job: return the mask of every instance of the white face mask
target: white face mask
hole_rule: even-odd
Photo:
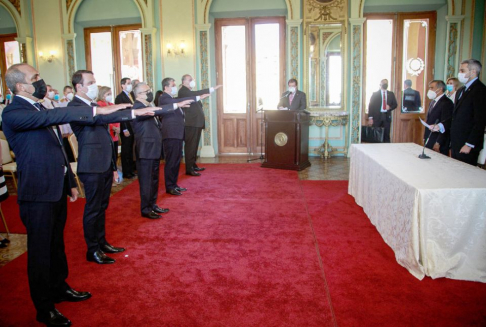
[[[427,96],[430,100],[434,100],[437,96],[436,92],[432,91],[433,90],[428,90],[427,95]]]
[[[4,102],[4,97],[2,96],[0,96],[0,103]]]
[[[126,91],[130,93],[132,90],[132,86],[131,84],[127,85],[126,90]]]
[[[196,84],[194,80],[192,80],[189,85],[191,89],[192,88],[195,88]]]
[[[74,96],[75,95],[71,92],[67,94],[66,97],[69,101],[73,101],[72,100]]]
[[[107,100],[105,101],[111,103],[113,99],[112,95],[107,95],[105,99]]]
[[[90,99],[95,100],[97,98],[99,90],[98,91],[98,87],[96,83],[95,83],[88,86],[88,92],[86,92],[86,94]]]
[[[296,88],[294,87],[289,87],[288,90],[289,92],[294,93],[296,90]]]
[[[50,91],[49,93],[48,91],[48,97],[49,99],[53,99],[55,95],[55,92],[54,91]]]
[[[458,79],[461,83],[466,84],[468,82],[469,78],[466,77],[466,73],[459,73],[458,75]]]
[[[177,91],[177,86],[176,88],[175,86],[171,88],[171,95],[176,95],[178,90]]]

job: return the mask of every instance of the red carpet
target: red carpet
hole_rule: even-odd
[[[19,207],[17,203],[17,196],[11,196],[5,201],[0,204],[6,221],[9,229],[10,233],[26,234],[26,230],[20,218],[19,211]],[[81,213],[81,217],[84,209],[85,201],[84,199],[80,199],[80,200],[73,203],[68,202],[68,206],[69,218],[77,216]],[[6,231],[3,222],[0,222],[0,232],[5,233]]]
[[[93,299],[80,303],[62,303],[57,307],[78,326],[285,326],[428,325],[481,325],[486,323],[486,285],[445,279],[418,281],[396,263],[393,254],[347,192],[345,182],[299,182],[296,172],[264,169],[256,165],[215,165],[209,165],[201,178],[181,176],[180,185],[189,189],[183,197],[170,197],[161,189],[159,205],[170,208],[171,212],[158,222],[139,218],[138,181],[132,184],[112,197],[107,218],[107,237],[111,244],[128,247],[125,253],[113,256],[117,259],[116,265],[100,266],[84,261],[85,246],[82,234],[82,211],[71,211],[65,234],[70,271],[69,282],[75,289],[92,291]],[[35,312],[29,297],[26,273],[26,254],[0,269],[0,326],[25,326],[34,324]]]

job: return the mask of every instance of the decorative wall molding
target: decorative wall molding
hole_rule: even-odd
[[[445,79],[452,77],[457,76],[457,74],[459,63],[459,52],[461,41],[461,30],[462,22],[466,16],[460,15],[462,16],[446,16],[447,24],[447,42],[446,47],[445,70]]]
[[[341,21],[346,20],[348,10],[347,9],[347,0],[330,0],[326,1],[310,0],[304,0],[304,17],[307,22],[330,22]]]
[[[302,85],[301,75],[300,71],[301,55],[300,49],[301,37],[301,30],[302,20],[301,19],[297,20],[286,20],[287,27],[288,33],[287,32],[288,56],[288,66],[287,75],[288,79],[293,78],[297,79],[300,85]]]
[[[351,137],[350,139],[351,143],[360,143],[361,123],[362,99],[362,87],[363,65],[362,51],[363,45],[363,24],[366,20],[363,18],[355,18],[349,19],[351,26],[351,93],[350,128]]]
[[[15,8],[19,14],[20,15],[22,15],[21,10],[21,6],[20,2],[22,1],[19,0],[9,0],[9,1]]]

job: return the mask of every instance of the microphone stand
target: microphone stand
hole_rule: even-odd
[[[249,162],[257,160],[264,160],[263,151],[263,124],[264,120],[263,117],[262,117],[260,125],[260,155],[258,158],[248,159],[247,162]],[[263,108],[256,111],[259,112],[263,112]]]
[[[430,131],[429,136],[426,141],[424,145],[422,154],[419,155],[418,158],[423,159],[431,159],[431,157],[425,154],[425,148],[428,143],[433,132],[434,131]],[[434,125],[434,126],[438,124],[439,119],[437,119]]]

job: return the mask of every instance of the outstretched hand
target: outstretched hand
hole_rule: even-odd
[[[99,115],[107,115],[115,112],[119,110],[125,109],[132,106],[131,104],[119,104],[115,105],[112,105],[104,107],[99,107],[101,106],[96,107],[96,114]]]
[[[210,95],[208,92],[207,94],[201,95],[200,98],[202,100],[209,97]]]
[[[222,87],[224,85],[218,85],[214,87],[214,90],[216,90]]]
[[[184,100],[186,101],[182,101],[178,103],[177,102],[177,106],[180,108],[185,108],[189,107],[192,102],[194,102],[194,100]]]
[[[161,109],[157,107],[146,107],[148,108],[138,109],[134,110],[135,117],[136,116],[154,116],[156,111]]]

